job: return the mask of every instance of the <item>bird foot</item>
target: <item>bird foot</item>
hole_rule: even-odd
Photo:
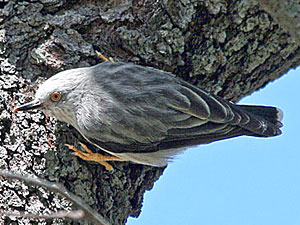
[[[104,55],[97,51],[96,52],[96,53],[100,59],[101,58],[103,61],[108,62],[106,61],[115,62],[113,58],[111,57],[108,58],[104,56]]]
[[[106,170],[113,170],[113,167],[108,163],[105,161],[127,161],[123,159],[118,157],[112,156],[105,156],[98,153],[93,153],[85,144],[81,143],[79,143],[80,145],[86,152],[84,152],[78,149],[72,145],[66,144],[64,145],[66,146],[71,150],[75,151],[74,152],[73,154],[84,160],[88,161],[92,161],[97,162],[104,166]]]

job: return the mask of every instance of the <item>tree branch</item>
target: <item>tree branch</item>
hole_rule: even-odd
[[[299,33],[300,25],[300,8],[299,1],[293,0],[258,0],[258,1],[262,7],[266,10],[283,29],[288,32],[297,43],[300,44],[300,31]]]
[[[79,198],[73,194],[69,192],[66,188],[59,184],[47,181],[39,178],[35,178],[17,174],[12,173],[8,171],[0,170],[0,176],[6,177],[8,179],[14,179],[18,180],[23,181],[27,184],[35,186],[39,186],[44,187],[48,190],[52,192],[57,193],[69,200],[75,207],[79,209],[74,211],[68,212],[64,211],[60,211],[50,215],[44,215],[26,214],[25,212],[21,212],[17,214],[5,212],[1,212],[0,215],[12,216],[16,216],[20,217],[48,219],[51,218],[69,218],[74,220],[83,219],[87,219],[93,221],[97,224],[102,225],[110,225],[105,219],[86,204]]]
[[[51,214],[43,215],[35,214],[24,212],[20,212],[16,213],[12,212],[1,212],[0,210],[0,215],[2,216],[21,217],[25,218],[44,219],[55,219],[66,218],[70,219],[75,220],[83,219],[85,214],[83,210],[79,209],[81,210],[65,211],[62,210]]]

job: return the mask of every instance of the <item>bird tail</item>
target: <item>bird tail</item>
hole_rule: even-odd
[[[276,107],[264,106],[232,105],[231,106],[239,116],[239,123],[234,125],[234,129],[229,132],[219,133],[220,134],[211,133],[184,139],[163,141],[156,146],[157,151],[145,153],[135,153],[131,152],[119,153],[110,153],[117,156],[137,163],[160,167],[167,165],[168,162],[173,160],[174,156],[181,152],[189,146],[192,146],[202,144],[207,144],[216,141],[240,136],[244,135],[260,137],[269,137],[281,134],[280,127],[283,126],[281,122],[283,115],[282,111]]]
[[[281,134],[280,128],[283,126],[282,121],[281,123],[283,117],[283,113],[279,108],[268,106],[261,106],[241,105],[235,105],[236,109],[245,113],[249,116],[250,116],[250,120],[244,128],[245,129],[250,131],[254,131],[249,134],[248,135],[260,137],[265,137],[276,136],[280,134]],[[260,125],[259,127],[257,126]]]

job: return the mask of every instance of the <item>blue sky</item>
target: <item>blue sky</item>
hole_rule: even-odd
[[[300,68],[290,72],[266,87],[241,100],[239,103],[269,105],[276,106],[282,109],[284,113],[284,124],[282,136],[267,139],[263,138],[243,137],[217,142],[207,145],[203,145],[189,149],[174,162],[170,164],[152,190],[145,194],[144,204],[140,218],[130,218],[126,225],[267,225],[300,225],[300,148],[298,144],[300,137]]]

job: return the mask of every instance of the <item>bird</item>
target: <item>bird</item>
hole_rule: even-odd
[[[269,137],[280,135],[282,125],[282,111],[276,107],[253,105],[239,105],[203,90],[198,87],[183,80],[171,73],[150,67],[120,62],[111,62],[107,61],[94,66],[65,70],[54,75],[44,82],[38,89],[32,101],[16,107],[13,112],[37,109],[41,110],[46,114],[71,125],[82,135],[87,142],[86,144],[80,142],[81,150],[72,145],[66,144],[69,149],[73,150],[75,155],[84,160],[99,162],[108,170],[114,169],[107,161],[130,161],[135,163],[157,167],[164,167],[177,155],[189,147],[240,136]],[[87,146],[87,143],[97,147],[96,153],[92,152]],[[104,156],[102,151],[110,154]]]

